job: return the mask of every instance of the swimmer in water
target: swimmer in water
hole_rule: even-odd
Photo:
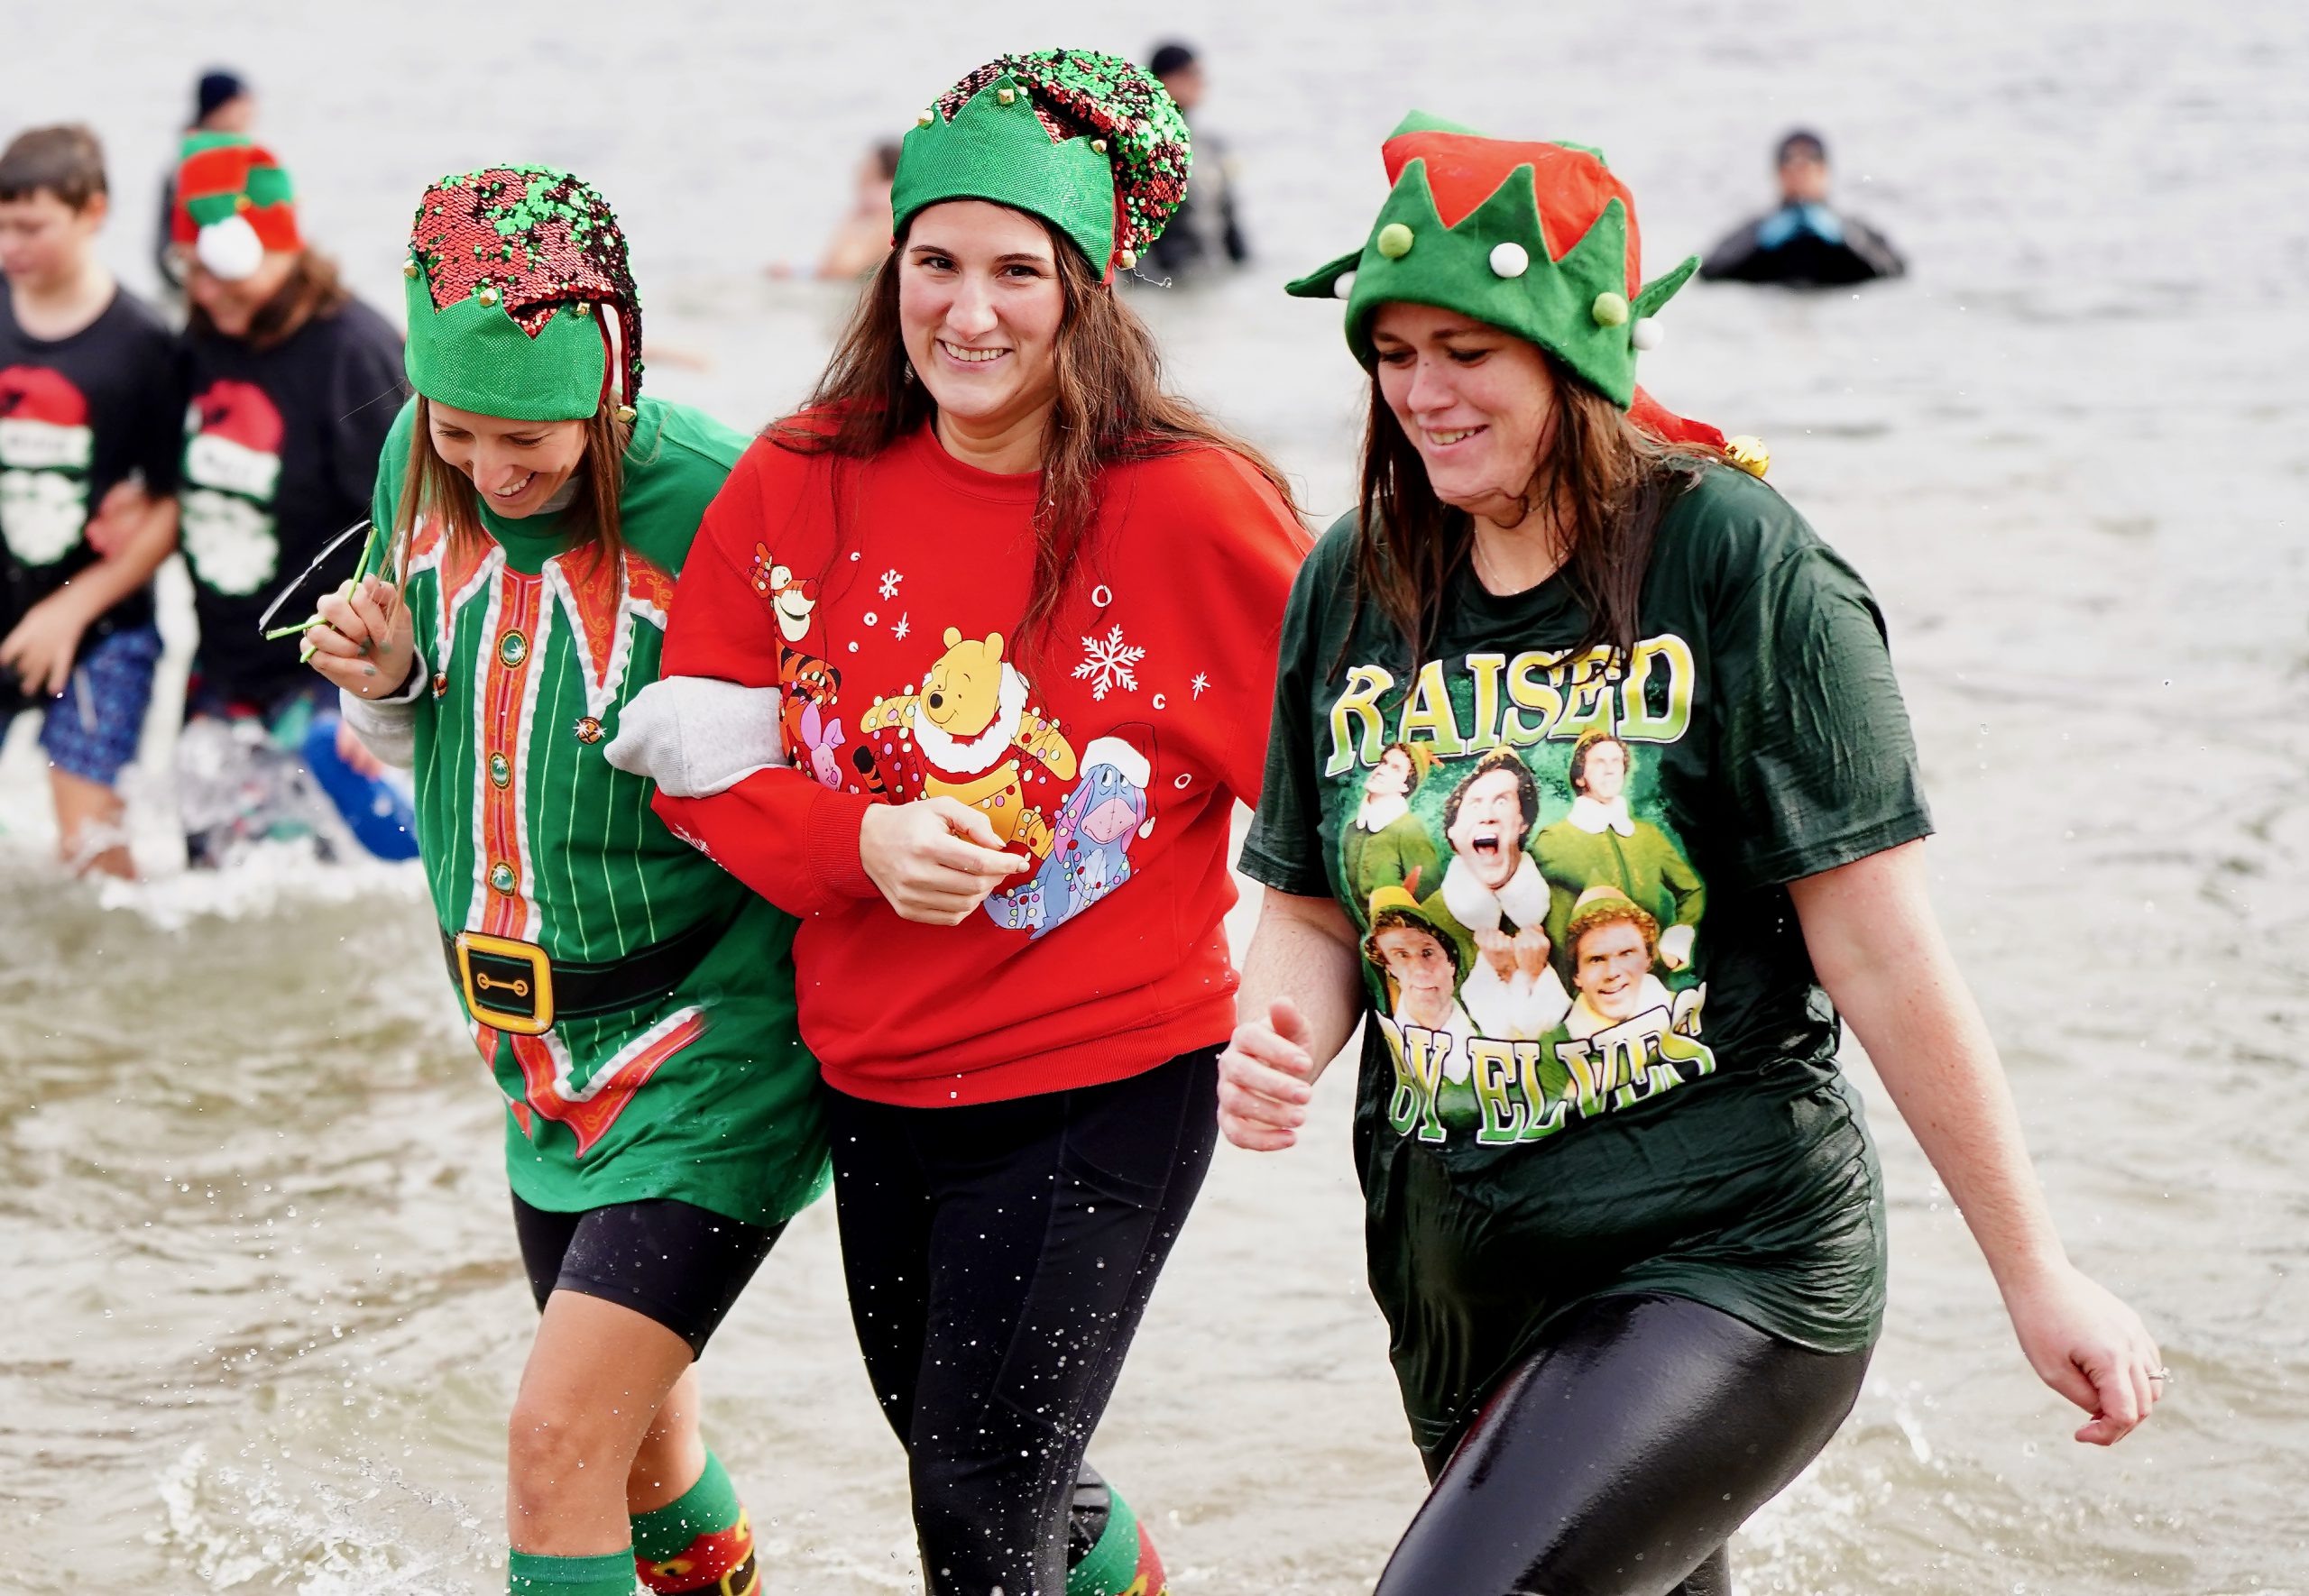
[[[1378,1000],[1323,845],[1355,812],[1381,736],[1369,704],[1419,683],[1411,709],[1479,765],[1508,729],[1548,793],[1563,793],[1582,723],[1613,725],[1653,769],[1643,815],[1713,876],[1666,1030],[1631,1025],[1483,1050],[1480,1121],[1455,1127],[1388,1105],[1407,1093],[1369,1025],[1357,1116],[1370,1281],[1392,1326],[1392,1358],[1432,1488],[1378,1583],[1379,1596],[1498,1596],[1538,1591],[1717,1596],[1730,1588],[1726,1543],[1832,1436],[1856,1399],[1885,1306],[1881,1180],[1855,1089],[1839,1073],[1831,1001],[1859,1037],[1980,1242],[2030,1365],[2089,1415],[2076,1439],[2111,1445],[2149,1414],[2166,1371],[2139,1316],[2067,1261],[2028,1161],[1996,1052],[1940,935],[1927,893],[1923,840],[1931,827],[1878,611],[1860,577],[1771,490],[1717,455],[1633,427],[1635,353],[1692,261],[1642,284],[1631,195],[1588,149],[1496,141],[1415,112],[1384,147],[1393,192],[1362,246],[1291,286],[1299,296],[1345,298],[1348,344],[1374,379],[1360,505],[1320,540],[1292,592],[1260,803],[1240,863],[1268,889],[1238,995],[1245,1018],[1221,1060],[1221,1130],[1240,1147],[1277,1151],[1295,1142],[1318,1075]],[[1669,987],[1642,922],[1622,916],[1614,945],[1598,900],[1569,927],[1596,1017],[1613,1020]],[[1613,677],[1570,667],[1641,656]]]
[[[1824,140],[1815,133],[1799,129],[1787,134],[1776,150],[1775,169],[1781,193],[1780,206],[1729,234],[1707,253],[1698,271],[1703,279],[1782,284],[1792,287],[1837,286],[1905,274],[1906,262],[1887,239],[1865,223],[1830,204],[1830,170]]]

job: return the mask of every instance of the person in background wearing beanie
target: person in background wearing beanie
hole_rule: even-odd
[[[219,138],[245,138],[253,136],[258,109],[254,93],[235,72],[219,68],[204,71],[195,84],[193,116],[183,131],[177,157],[179,164],[194,150]],[[176,202],[177,166],[171,166],[163,179],[152,256],[164,289],[174,304],[184,288],[184,270],[175,243],[173,224]]]
[[[1233,178],[1235,162],[1217,136],[1196,131],[1191,133],[1196,153],[1193,174],[1175,216],[1147,252],[1151,271],[1182,281],[1219,270],[1222,262],[1236,267],[1246,262],[1249,252],[1236,214]],[[1185,44],[1173,41],[1158,45],[1150,54],[1147,69],[1164,87],[1190,124],[1205,91],[1203,69],[1197,55]]]
[[[1234,803],[1256,799],[1277,624],[1306,539],[1276,472],[1161,385],[1152,335],[1111,286],[1164,228],[1188,173],[1186,127],[1157,82],[1117,57],[1057,50],[992,61],[941,95],[905,138],[893,194],[896,240],[805,410],[767,429],[708,513],[675,604],[663,681],[632,707],[612,757],[657,776],[658,812],[750,886],[804,919],[794,943],[803,1033],[823,1067],[849,1302],[874,1389],[907,1453],[925,1582],[939,1596],[1155,1596],[1165,1584],[1150,1541],[1118,1495],[1082,1471],[1084,1452],[1216,1142],[1214,1059],[1235,1012],[1222,916],[1235,897],[1224,859]],[[764,722],[783,728],[774,753],[748,738]]]
[[[402,400],[400,336],[341,283],[336,264],[304,242],[290,176],[262,146],[222,134],[182,161],[172,227],[191,308],[184,338],[186,408],[179,538],[192,580],[198,636],[178,757],[179,796],[191,864],[213,867],[249,841],[304,835],[325,823],[328,803],[316,793],[301,751],[314,717],[334,718],[335,700],[299,663],[296,650],[262,640],[259,623],[273,594],[303,573],[333,537],[367,518],[381,448]],[[366,775],[380,767],[341,727],[336,749]]]
[[[1861,578],[1762,480],[1761,449],[1711,446],[1712,428],[1658,420],[1634,385],[1636,352],[1660,343],[1657,313],[1697,262],[1642,281],[1633,198],[1590,148],[1499,140],[1414,112],[1384,146],[1392,189],[1364,244],[1291,285],[1293,295],[1344,298],[1347,342],[1373,381],[1359,505],[1320,539],[1294,587],[1281,655],[1267,771],[1241,867],[1270,887],[1246,968],[1243,1023],[1221,1061],[1224,1133],[1251,1150],[1291,1146],[1319,1076],[1369,1008],[1355,1117],[1372,1287],[1392,1326],[1391,1357],[1432,1488],[1378,1582],[1379,1596],[1501,1596],[1531,1591],[1725,1596],[1731,1535],[1821,1451],[1857,1397],[1886,1300],[1883,1186],[1858,1094],[1836,1067],[1842,1011],[1982,1246],[2025,1355],[2045,1381],[2091,1414],[2076,1439],[2110,1445],[2148,1416],[2166,1372],[2140,1318],[2067,1261],[2031,1169],[1995,1050],[1932,916],[1921,841],[1932,829],[1880,614]],[[1339,878],[1338,839],[1390,740],[1427,744],[1437,764],[1409,803],[1432,826],[1460,770],[1518,761],[1545,801],[1539,823],[1593,805],[1608,835],[1551,849],[1550,887],[1573,894],[1560,943],[1578,1000],[1557,1030],[1535,1040],[1411,1023],[1363,949],[1368,908]],[[1672,881],[1620,848],[1622,813],[1692,867]],[[1689,909],[1697,926],[1668,949],[1667,918]],[[1442,1083],[1467,1085],[1448,1119]]]
[[[1703,279],[1782,284],[1792,287],[1839,286],[1905,274],[1906,263],[1887,240],[1866,224],[1831,206],[1829,166],[1823,139],[1813,132],[1798,129],[1787,134],[1777,148],[1774,163],[1782,197],[1778,208],[1748,223],[1721,241],[1703,260],[1698,271]]]
[[[482,1054],[505,1098],[507,1162],[520,1247],[541,1317],[510,1422],[510,1591],[522,1596],[629,1596],[637,1574],[652,1592],[750,1596],[762,1587],[750,1521],[724,1468],[700,1439],[697,1358],[792,1216],[823,1191],[827,1169],[815,1068],[796,1030],[790,919],[672,836],[648,808],[648,784],[603,760],[603,742],[657,671],[676,578],[744,439],[698,411],[641,395],[641,316],[625,237],[603,197],[566,171],[522,165],[445,178],[422,196],[409,245],[407,374],[418,395],[396,419],[378,469],[373,518],[384,573],[322,601],[312,664],[344,692],[346,720],[381,754],[418,771],[419,842],[446,953]]]
[[[24,132],[0,156],[0,732],[18,712],[45,700],[41,742],[49,760],[60,856],[71,869],[133,874],[117,782],[138,748],[161,648],[148,583],[176,542],[174,485],[180,437],[174,340],[153,311],[121,289],[97,256],[96,239],[109,213],[103,151],[88,129],[64,125]]]

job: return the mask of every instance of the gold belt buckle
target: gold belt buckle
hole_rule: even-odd
[[[540,1034],[553,1027],[554,1002],[549,956],[534,943],[465,931],[454,939],[457,965],[467,1010],[479,1023],[523,1036]]]

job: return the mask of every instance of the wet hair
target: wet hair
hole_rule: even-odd
[[[1641,593],[1657,525],[1668,506],[1696,479],[1706,460],[1689,446],[1671,445],[1637,427],[1622,408],[1541,349],[1553,395],[1552,417],[1523,498],[1533,514],[1559,505],[1560,573],[1585,619],[1572,656],[1606,647],[1622,666],[1633,655],[1639,626]],[[1444,626],[1449,584],[1471,558],[1473,518],[1436,497],[1417,447],[1405,435],[1375,377],[1371,383],[1361,471],[1359,532],[1350,577],[1351,611],[1329,677],[1338,678],[1366,601],[1375,602],[1407,644],[1415,674]]]
[[[1155,47],[1149,56],[1147,70],[1159,80],[1195,64],[1197,58],[1191,47],[1182,42],[1173,41],[1162,43]]]
[[[1286,481],[1263,454],[1164,387],[1159,351],[1151,332],[1068,236],[1048,221],[1035,217],[1050,242],[1064,305],[1053,350],[1056,391],[1043,438],[1039,498],[1034,512],[1035,555],[1029,601],[1017,630],[1021,654],[1031,654],[1044,639],[1061,604],[1089,567],[1106,469],[1208,447],[1230,451],[1259,472],[1294,515],[1298,508]],[[764,428],[763,437],[798,454],[869,460],[918,432],[935,417],[935,402],[912,371],[897,307],[911,221],[870,280],[811,396],[799,411]]]
[[[1578,968],[1580,941],[1589,932],[1617,923],[1633,924],[1642,937],[1648,962],[1656,959],[1660,931],[1656,917],[1627,899],[1616,896],[1601,899],[1573,914],[1565,933],[1566,947],[1575,976]]]
[[[1538,820],[1541,809],[1537,784],[1529,769],[1513,749],[1498,748],[1482,757],[1471,773],[1459,783],[1447,797],[1443,812],[1444,828],[1448,833],[1455,825],[1463,796],[1475,783],[1499,769],[1511,769],[1515,775],[1518,801],[1523,822],[1522,830],[1527,832]]]
[[[410,549],[418,525],[429,520],[440,524],[452,542],[483,538],[479,496],[470,477],[441,457],[431,438],[428,399],[418,395],[409,452],[392,527],[393,565],[405,590]],[[616,400],[612,395],[584,422],[585,449],[575,473],[580,488],[562,515],[562,524],[575,530],[573,546],[592,546],[595,559],[616,559],[623,550],[620,511],[625,453],[630,439],[631,426],[616,418]]]
[[[0,201],[18,201],[46,191],[77,212],[85,210],[96,197],[108,194],[108,187],[101,143],[89,127],[75,124],[30,129],[17,135],[0,154]]]
[[[1827,154],[1824,141],[1817,133],[1807,129],[1798,128],[1785,133],[1776,149],[1775,166],[1784,165],[1793,157],[1799,156],[1824,165],[1827,162]]]
[[[1384,970],[1385,959],[1377,940],[1381,932],[1393,929],[1409,930],[1427,935],[1440,944],[1452,966],[1455,983],[1461,973],[1461,952],[1457,940],[1442,932],[1415,910],[1402,905],[1383,909],[1374,920],[1370,931],[1364,940],[1363,949],[1366,959]]]
[[[299,251],[280,289],[252,316],[248,330],[239,340],[260,353],[280,346],[313,320],[334,316],[351,301],[352,296],[342,281],[335,261],[308,247]],[[222,337],[211,317],[195,301],[188,306],[188,331],[201,337]]]
[[[1633,766],[1633,751],[1623,738],[1612,732],[1596,729],[1584,734],[1576,744],[1568,765],[1567,778],[1575,794],[1585,793],[1584,781],[1587,761],[1592,749],[1606,742],[1618,747],[1631,772]]]

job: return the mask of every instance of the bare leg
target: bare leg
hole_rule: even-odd
[[[707,1454],[699,1431],[701,1385],[694,1365],[681,1376],[661,1404],[655,1421],[644,1435],[629,1473],[626,1489],[626,1511],[636,1517],[675,1501],[698,1481],[704,1470]]]
[[[113,788],[51,766],[50,776],[59,830],[60,858],[80,874],[99,873],[123,878],[133,878],[135,873],[124,827],[124,803]]]
[[[692,1350],[680,1336],[631,1308],[572,1291],[555,1290],[548,1298],[514,1405],[509,1433],[508,1525],[511,1542],[516,1550],[545,1555],[584,1556],[621,1552],[632,1543],[627,1493],[646,1440],[659,1424],[661,1410],[694,1364]],[[690,1385],[687,1426],[694,1445],[695,1386]]]

